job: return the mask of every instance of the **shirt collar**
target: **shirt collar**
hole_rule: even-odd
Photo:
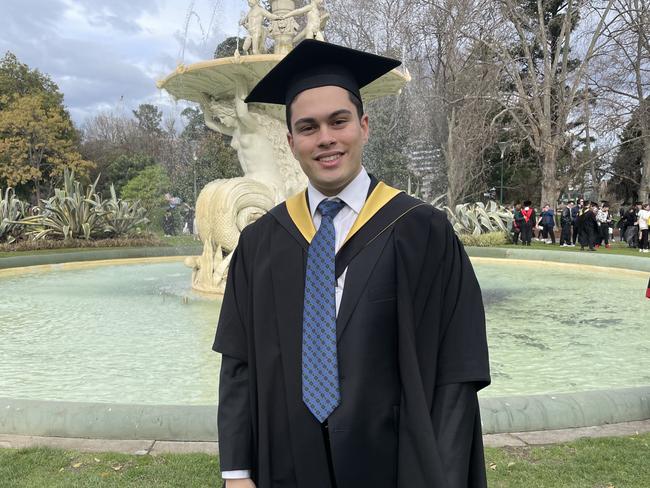
[[[348,206],[356,213],[360,213],[361,209],[365,203],[370,186],[371,181],[366,169],[362,167],[358,175],[338,194],[332,197],[328,197],[319,191],[309,182],[308,185],[308,193],[309,205],[312,218],[314,217],[318,206],[323,200],[337,198],[344,202]]]

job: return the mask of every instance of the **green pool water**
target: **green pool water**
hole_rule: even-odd
[[[0,397],[74,401],[150,404],[216,404],[219,356],[211,351],[220,302],[203,300],[189,291],[190,271],[180,263],[101,266],[89,269],[67,270],[0,278]],[[498,263],[475,263],[475,268],[482,287],[487,312],[493,384],[481,396],[516,395],[650,385],[650,301],[643,297],[647,278],[640,274],[566,269],[505,261]]]

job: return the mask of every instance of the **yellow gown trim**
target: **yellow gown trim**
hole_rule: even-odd
[[[380,181],[367,199],[345,240],[346,242],[355,234],[385,205],[402,191],[387,185]],[[307,203],[306,190],[305,190],[287,199],[286,204],[289,215],[296,226],[305,239],[310,243],[316,232]]]

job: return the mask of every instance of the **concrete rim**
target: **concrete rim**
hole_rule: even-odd
[[[157,439],[165,441],[216,441],[218,437],[216,426],[216,406],[130,405],[16,399],[0,398],[0,434],[115,439]],[[642,387],[566,393],[554,395],[536,395],[501,397],[480,399],[483,433],[490,434],[576,428],[650,419],[650,386]],[[0,261],[0,268],[5,268],[6,274],[30,272],[29,267],[39,266],[31,272],[40,272],[44,269],[62,269],[57,263],[67,263],[66,268],[89,267],[99,265],[181,260],[184,256],[200,254],[199,248],[144,248],[140,249],[119,249],[5,258]],[[598,268],[637,273],[650,272],[650,260],[632,256],[592,255],[555,251],[491,248],[467,248],[468,254],[478,260],[504,259]],[[172,256],[167,259],[141,259]]]

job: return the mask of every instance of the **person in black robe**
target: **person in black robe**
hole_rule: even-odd
[[[579,219],[581,251],[588,245],[589,251],[596,251],[595,245],[597,244],[599,237],[599,226],[596,218],[596,214],[598,211],[598,204],[594,202],[591,202]]]
[[[232,258],[213,349],[222,354],[218,417],[220,463],[227,487],[358,488],[453,488],[486,486],[480,416],[477,392],[491,382],[481,290],[467,255],[444,213],[370,176],[365,201],[335,258],[335,277],[345,283],[335,323],[340,403],[324,422],[319,422],[302,400],[303,304],[307,258],[316,227],[307,189],[284,202],[243,230]],[[363,114],[359,89],[399,64],[392,60],[313,40],[305,40],[291,52],[253,89],[246,102],[286,103],[290,146],[313,186],[331,198],[339,195],[363,173],[360,150],[366,141],[368,118]],[[311,139],[325,161],[307,152],[305,142]],[[318,96],[318,110],[303,103]],[[340,142],[351,133],[358,134],[345,145]]]

